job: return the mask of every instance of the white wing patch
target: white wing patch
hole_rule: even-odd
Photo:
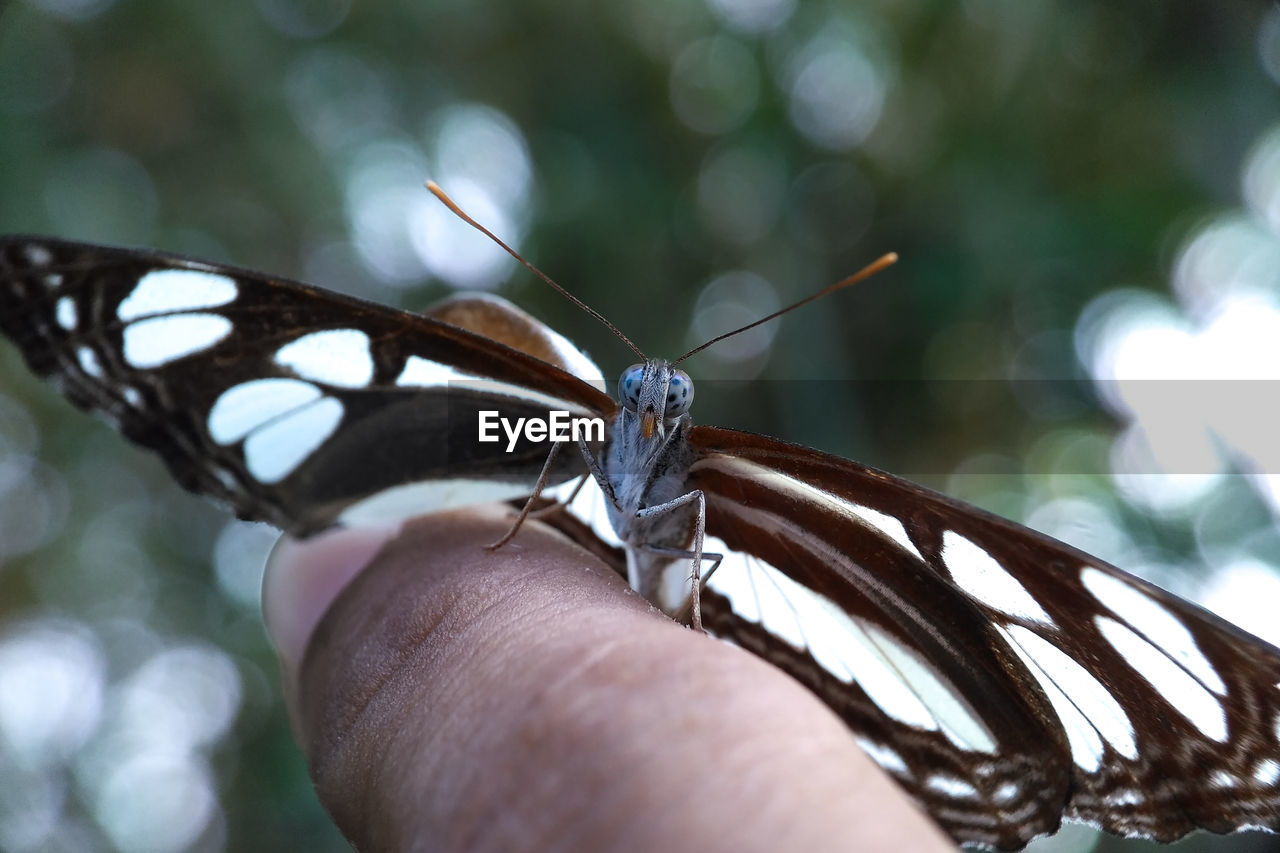
[[[1219,789],[1230,789],[1240,786],[1241,780],[1227,772],[1220,769],[1215,771],[1210,777],[1209,782],[1210,786]]]
[[[870,741],[863,737],[855,735],[855,740],[861,749],[865,752],[882,768],[891,772],[905,775],[909,773],[909,768],[899,753],[887,746]]]
[[[1066,730],[1074,761],[1081,768],[1091,772],[1100,768],[1103,755],[1103,740],[1122,755],[1131,759],[1137,759],[1136,735],[1132,723],[1120,705],[1106,688],[1076,661],[1046,640],[1020,625],[996,626],[996,630],[1001,633],[1044,689]]]
[[[1187,671],[1206,688],[1221,696],[1226,696],[1226,687],[1218,673],[1198,647],[1192,635],[1174,615],[1141,591],[1119,579],[1087,565],[1081,572],[1081,581],[1094,597]]]
[[[899,519],[862,505],[842,499],[836,495],[769,468],[744,459],[728,456],[719,456],[715,464],[728,469],[731,473],[768,484],[778,491],[786,493],[802,501],[819,504],[879,534],[918,560],[925,561]]]
[[[682,557],[668,561],[664,566],[659,560],[651,564],[656,570],[660,580],[657,589],[658,607],[667,613],[678,613],[690,599],[692,592],[692,559]],[[627,554],[629,562],[636,552],[632,549],[628,549]],[[638,573],[632,574],[633,570],[629,565],[629,577],[639,577]]]
[[[233,326],[230,320],[217,314],[194,313],[158,316],[134,322],[125,327],[123,334],[123,356],[132,367],[140,369],[153,368],[205,349],[221,341],[232,332]]]
[[[725,554],[725,561],[706,585],[727,597],[739,617],[757,623],[798,650],[807,650],[814,660],[834,677],[847,683],[856,683],[889,716],[905,724],[925,730],[941,731],[963,748],[995,753],[996,741],[977,716],[950,690],[936,672],[909,648],[874,624],[855,619],[828,599],[803,586],[761,560],[731,550],[717,537],[707,537],[706,550]]]
[[[247,469],[260,482],[271,484],[281,481],[332,435],[342,420],[344,409],[339,401],[331,397],[325,397],[286,414],[250,434],[243,445]]]
[[[979,798],[979,793],[975,787],[967,781],[951,776],[940,774],[933,774],[926,779],[925,786],[943,795],[963,799],[975,799]]]
[[[23,253],[29,262],[34,266],[47,266],[53,259],[52,253],[45,247],[37,244],[27,244],[23,249]]]
[[[132,292],[118,306],[117,315],[120,320],[127,322],[150,316],[218,307],[234,301],[239,293],[234,279],[224,275],[194,270],[167,269],[148,273],[140,279]]]
[[[225,446],[235,442],[280,416],[316,400],[321,396],[320,390],[310,383],[288,378],[270,378],[250,381],[234,386],[221,394],[211,409],[207,421],[208,432],[215,442]]]
[[[1028,670],[1038,681],[1056,712],[1066,734],[1074,763],[1088,772],[1097,771],[1101,765],[1104,750],[1102,741],[1096,729],[1037,663],[1013,638],[1006,627],[997,625],[996,630],[1004,636],[1010,647],[1020,658]]]
[[[345,410],[339,400],[323,395],[318,387],[310,383],[288,378],[269,378],[242,383],[224,391],[211,408],[206,427],[214,441],[225,446],[245,438],[243,451],[248,472],[263,484],[274,484],[285,478],[334,433],[342,419]]]
[[[1190,721],[1208,737],[1224,743],[1228,740],[1225,712],[1221,704],[1206,688],[1172,660],[1162,651],[1122,624],[1108,617],[1098,615],[1094,621],[1103,636],[1130,666],[1143,676],[1166,700],[1170,705]]]
[[[602,391],[606,391],[604,378],[600,368],[587,356],[567,339],[544,324],[538,323],[542,331],[551,347],[560,358],[567,371]]]
[[[587,410],[583,406],[566,401],[519,386],[480,377],[462,372],[451,366],[417,356],[410,356],[396,382],[397,386],[440,388],[450,387],[471,389],[492,395],[505,396],[544,406],[549,410],[560,410],[583,416],[596,416],[595,412]]]
[[[965,593],[978,602],[1011,617],[1040,623],[1047,626],[1054,626],[1053,620],[1018,580],[1011,575],[985,550],[968,539],[949,530],[944,533],[942,559],[953,580]]]
[[[75,301],[70,297],[60,297],[56,304],[55,315],[56,321],[61,328],[68,331],[73,331],[76,327],[78,323],[78,313]]]
[[[1120,807],[1138,805],[1142,804],[1145,800],[1142,794],[1131,788],[1122,788],[1111,793],[1106,796],[1106,802],[1113,807]]]
[[[840,504],[850,514],[858,518],[897,544],[903,549],[917,558],[924,559],[910,539],[902,522],[895,517],[861,505],[845,502],[827,492],[813,489],[823,497]]]
[[[96,354],[93,350],[86,346],[81,346],[76,350],[77,360],[84,373],[95,379],[101,379],[104,375],[100,363]]]
[[[1255,766],[1252,774],[1255,781],[1260,784],[1268,786],[1274,786],[1280,779],[1280,763],[1271,759],[1261,759]]]
[[[505,501],[529,495],[530,484],[485,480],[443,479],[416,482],[390,488],[350,505],[340,515],[338,520],[341,524],[355,526],[389,524],[423,514],[490,502]]]
[[[443,387],[452,382],[479,379],[473,375],[464,373],[451,366],[414,355],[407,359],[404,367],[395,384],[399,386],[428,387]]]
[[[335,329],[316,332],[304,336],[284,346],[276,353],[275,361],[303,378],[334,386],[349,388],[365,387],[373,380],[375,369],[370,349],[371,342],[368,334],[354,329]]]
[[[528,496],[532,483],[450,478],[410,483],[384,490],[349,506],[339,516],[339,523],[356,526],[391,523],[427,513],[491,502],[505,501]],[[568,508],[570,512],[589,525],[595,534],[609,545],[623,547],[608,521],[603,494],[595,480],[589,476]],[[578,484],[576,479],[544,489],[543,496],[563,503]]]
[[[937,721],[944,735],[960,748],[994,754],[998,747],[990,731],[982,721],[916,652],[876,625],[867,622],[866,632],[895,670],[921,699]]]
[[[1021,790],[1018,785],[1012,782],[1005,782],[999,786],[993,794],[992,799],[997,802],[1007,802],[1013,799]]]

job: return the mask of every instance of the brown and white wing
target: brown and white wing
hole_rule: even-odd
[[[75,403],[104,416],[135,442],[159,453],[182,486],[230,503],[242,518],[266,521],[300,536],[336,523],[381,522],[437,508],[526,495],[545,461],[546,445],[521,441],[510,454],[504,442],[478,443],[477,412],[490,409],[511,418],[547,415],[554,408],[580,416],[612,417],[616,404],[602,391],[564,368],[589,376],[590,365],[559,336],[507,303],[489,298],[445,307],[448,323],[242,269],[170,255],[35,237],[0,237],[0,331],[19,347],[33,371],[50,379]],[[552,481],[568,480],[584,469],[579,454],[562,454]],[[482,336],[490,326],[508,343]],[[508,344],[534,349],[543,359],[519,351]]]
[[[689,435],[696,454],[688,485],[706,494],[708,550],[726,550],[726,560],[703,591],[702,612],[707,630],[769,659],[809,687],[847,721],[861,745],[956,839],[1013,850],[1057,827],[1063,816],[1096,824],[1113,833],[1171,840],[1199,827],[1221,833],[1248,827],[1280,828],[1280,651],[1179,598],[1049,537],[873,469],[785,442],[723,429],[696,426]]]

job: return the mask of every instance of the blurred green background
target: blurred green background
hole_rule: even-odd
[[[1064,538],[1271,636],[1280,586],[1273,420],[1280,408],[1263,380],[1233,404],[1205,403],[1191,379],[1277,379],[1280,355],[1280,6],[1235,2],[679,0],[353,3],[349,0],[265,0],[232,4],[95,0],[13,0],[0,6],[0,229],[172,250],[248,266],[415,309],[458,287],[496,288],[585,347],[612,377],[634,359],[604,330],[453,220],[420,186],[427,177],[653,353],[671,355],[820,288],[892,249],[903,261],[881,277],[695,358],[688,370],[701,382],[695,420],[773,434],[891,469]],[[13,851],[346,850],[318,807],[290,735],[257,607],[261,564],[274,536],[176,489],[160,465],[29,377],[13,347],[0,344],[0,848]],[[1146,850],[1075,827],[1039,845],[1042,850]],[[1190,838],[1184,850],[1280,850],[1270,837]]]

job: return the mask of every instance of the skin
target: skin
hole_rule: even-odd
[[[268,626],[279,649],[294,725],[321,800],[343,833],[361,850],[505,851],[804,850],[951,850],[955,849],[858,748],[843,723],[801,685],[746,652],[682,628],[653,609],[605,565],[545,526],[530,520],[512,542],[494,554],[481,547],[505,534],[513,515],[503,507],[488,507],[425,517],[394,531],[342,531],[299,543],[285,540],[271,560],[264,592]]]

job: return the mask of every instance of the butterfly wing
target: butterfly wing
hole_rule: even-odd
[[[783,442],[724,429],[695,427],[689,436],[696,455],[688,483],[706,494],[708,550],[725,549],[730,555],[703,591],[703,618],[708,630],[775,662],[810,687],[849,723],[861,743],[956,839],[1011,849],[1057,827],[1063,815],[1099,825],[1110,832],[1171,841],[1198,827],[1224,833],[1250,826],[1280,829],[1280,651],[1176,597],[1051,538],[870,468]]]
[[[526,494],[546,460],[546,445],[522,441],[508,454],[506,440],[477,443],[478,412],[490,409],[508,417],[545,417],[554,408],[582,417],[611,417],[616,404],[603,392],[561,368],[573,366],[568,356],[549,363],[450,323],[366,302],[250,271],[169,255],[31,237],[0,238],[0,330],[17,344],[35,373],[53,379],[70,399],[115,423],[128,438],[159,453],[183,487],[229,502],[242,518],[266,521],[300,536],[339,522],[387,521],[413,512]],[[542,329],[548,359],[564,340],[512,307],[504,335],[513,344]],[[490,300],[485,310],[451,313],[479,331],[508,304]],[[552,482],[566,480],[583,470],[578,454],[562,454]]]

